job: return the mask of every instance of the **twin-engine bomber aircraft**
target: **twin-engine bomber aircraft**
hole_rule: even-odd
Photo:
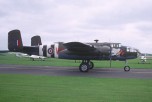
[[[128,59],[133,59],[137,58],[137,50],[126,46],[121,46],[121,44],[119,43],[97,43],[99,42],[93,43],[87,43],[75,42],[61,43],[63,42],[56,43],[52,45],[42,45],[41,40],[42,39],[38,36],[36,36],[32,37],[31,42],[31,46],[23,46],[20,30],[13,30],[8,33],[8,47],[9,51],[14,52],[19,52],[26,53],[30,55],[35,55],[47,57],[58,58],[63,59],[78,60],[82,60],[82,62],[79,67],[79,70],[82,72],[87,72],[94,67],[94,63],[90,60],[116,60],[125,61]],[[130,68],[129,66],[125,65],[124,70],[129,72]]]

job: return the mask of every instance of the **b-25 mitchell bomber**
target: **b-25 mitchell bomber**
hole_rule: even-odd
[[[80,63],[79,70],[82,72],[87,72],[94,67],[94,63],[90,60],[115,60],[126,61],[129,59],[133,59],[137,58],[137,50],[126,46],[121,46],[121,44],[119,43],[106,43],[108,42],[102,43],[97,43],[99,42],[93,43],[88,43],[74,42],[70,42],[66,43],[60,42],[50,45],[42,45],[40,37],[34,37],[35,39],[32,38],[31,42],[31,46],[23,46],[20,30],[13,30],[8,33],[8,47],[9,51],[14,52],[19,52],[26,53],[30,55],[34,55],[48,57],[64,59],[75,60],[82,60],[81,65]],[[125,71],[129,71],[130,69],[131,68],[127,65],[125,65],[124,69]]]

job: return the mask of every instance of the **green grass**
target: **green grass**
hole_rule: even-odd
[[[65,66],[69,67],[72,66],[77,67],[79,66],[81,61],[77,61],[76,64],[74,60],[66,60],[62,59],[50,58],[46,59],[46,61],[42,61],[36,60],[38,61],[32,61],[28,58],[20,58],[15,56],[15,54],[0,54],[0,64],[8,64],[27,65],[42,66]],[[152,60],[149,60],[150,64],[138,64],[139,60],[140,59],[134,59],[132,60],[128,60],[128,65],[132,68],[152,68]],[[96,68],[109,68],[110,66],[109,61],[93,61],[95,65]],[[112,68],[123,68],[125,66],[125,62],[123,61],[112,61]]]
[[[44,61],[38,60],[38,59],[34,61],[32,61],[32,60],[28,58],[23,58],[22,56],[22,58],[14,56],[16,55],[14,54],[3,54],[1,55],[0,56],[0,64],[13,64],[17,65],[15,64],[20,65],[28,65],[43,66],[77,66],[81,63],[75,63],[74,60],[67,60],[52,58],[48,58]]]
[[[152,102],[152,80],[144,79],[146,80],[138,79],[123,79],[103,78],[93,78],[73,77],[62,77],[42,76],[22,75],[4,74],[0,74],[0,102]]]
[[[24,75],[4,74],[0,74],[0,102],[152,102],[152,80],[144,79],[122,79],[114,78],[116,79],[110,78],[101,78],[67,77],[56,77],[48,76],[28,75]],[[50,58],[45,61],[31,61],[30,59],[26,58],[19,58],[14,56],[16,55],[8,54],[0,54],[0,64],[16,64],[20,65],[51,66],[79,66],[80,62],[81,61],[74,62],[76,61],[70,60],[64,60],[60,59]],[[133,68],[152,68],[152,64],[138,64],[139,59],[134,59],[136,60],[129,60],[129,65]],[[100,68],[108,68],[109,66],[109,61],[94,61],[95,67]],[[121,68],[124,66],[124,62],[118,61],[112,61],[112,67],[117,68]]]

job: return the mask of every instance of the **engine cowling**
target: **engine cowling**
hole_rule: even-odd
[[[110,47],[105,45],[104,46],[100,46],[98,49],[100,53],[109,53],[110,51]]]

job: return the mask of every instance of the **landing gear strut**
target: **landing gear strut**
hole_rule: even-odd
[[[79,67],[79,70],[82,72],[88,72],[90,70],[88,69],[93,69],[94,65],[94,63],[89,60],[83,60]]]
[[[127,65],[128,63],[126,59],[125,64],[124,71],[126,71],[126,72],[130,71],[130,67]]]

